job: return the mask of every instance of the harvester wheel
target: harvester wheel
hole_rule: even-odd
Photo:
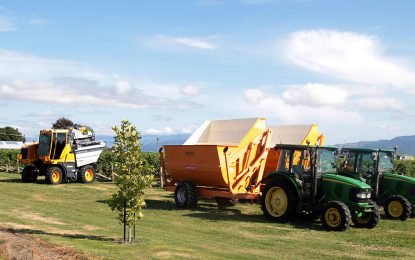
[[[22,172],[22,182],[27,183],[32,183],[36,182],[38,175],[36,166],[35,166],[31,164],[25,166]]]
[[[198,194],[196,186],[192,183],[188,182],[181,182],[177,184],[174,195],[176,205],[180,208],[190,208],[195,207],[197,206],[198,198]]]
[[[328,202],[321,214],[321,220],[324,227],[329,230],[338,231],[342,231],[346,230],[349,226],[351,218],[351,214],[349,209],[344,203],[337,201],[330,201],[332,202]]]
[[[262,193],[261,200],[261,208],[265,217],[270,220],[275,221],[282,222],[286,222],[290,220],[293,216],[295,214],[298,202],[298,197],[296,192],[293,186],[289,183],[283,180],[275,179],[267,183]]]
[[[376,204],[373,212],[365,213],[360,217],[353,216],[352,219],[352,220],[356,227],[362,228],[366,228],[370,229],[375,227],[378,223],[380,219],[380,211],[378,206]]]
[[[86,165],[88,166],[83,166],[80,171],[80,177],[83,183],[90,183],[94,182],[96,175],[95,177],[95,172],[93,167],[90,165]]]
[[[234,206],[238,203],[238,199],[227,198],[219,197],[215,197],[215,199],[219,208],[233,207]]]
[[[62,181],[63,175],[62,171],[59,167],[55,166],[50,166],[52,167],[48,167],[46,174],[46,179],[48,179],[48,181],[47,182],[54,185],[60,184]]]
[[[399,195],[393,195],[388,201],[385,207],[384,208],[386,216],[391,219],[398,219],[403,221],[407,220],[408,217],[410,217],[411,211],[411,205],[409,201],[404,197]]]

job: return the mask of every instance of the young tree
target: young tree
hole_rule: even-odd
[[[115,133],[113,150],[114,156],[114,169],[117,175],[115,181],[119,190],[110,197],[109,204],[112,210],[118,211],[117,217],[120,222],[125,224],[128,230],[128,241],[131,242],[132,238],[132,228],[143,216],[142,209],[145,205],[144,197],[146,188],[150,187],[154,177],[153,174],[155,169],[148,163],[142,155],[140,149],[141,143],[139,142],[140,134],[132,123],[126,120],[121,120],[121,127],[115,126],[112,128]]]
[[[52,124],[52,129],[67,129],[77,127],[80,125],[72,122],[71,120],[64,117],[62,117],[58,119]]]

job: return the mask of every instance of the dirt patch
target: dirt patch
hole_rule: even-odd
[[[85,254],[76,252],[72,249],[55,246],[31,235],[18,233],[10,229],[0,228],[0,259],[17,259],[40,260],[65,259],[66,260],[84,260],[93,259],[92,257]]]
[[[32,220],[48,224],[63,225],[65,225],[66,224],[56,219],[48,217],[44,217],[36,213],[24,212],[19,212],[19,217]]]
[[[83,228],[84,229],[89,231],[102,230],[102,228],[90,225],[84,225]]]
[[[160,251],[155,253],[155,256],[161,258],[170,258],[174,257],[187,258],[194,258],[194,256],[189,255],[191,254],[176,252]]]

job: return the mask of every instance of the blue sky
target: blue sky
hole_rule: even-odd
[[[415,25],[413,15],[414,1],[232,0],[157,1],[46,1],[1,0],[0,8],[0,126],[10,125],[18,128],[26,135],[35,136],[40,128],[48,128],[60,115],[92,126],[98,134],[111,134],[111,126],[118,124],[122,118],[130,119],[144,133],[161,135],[179,133],[190,133],[205,120],[253,117],[266,117],[269,124],[318,124],[330,144],[363,140],[387,139],[400,135],[413,135],[415,127]]]

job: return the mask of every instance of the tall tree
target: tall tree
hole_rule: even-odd
[[[7,127],[0,128],[0,141],[25,141],[24,138],[23,134],[16,128],[14,128],[9,126],[5,126]]]
[[[62,117],[58,119],[52,124],[52,129],[64,129],[75,128],[79,126],[79,124],[74,123],[71,120],[64,117]]]
[[[131,242],[132,238],[132,228],[143,216],[142,209],[145,205],[145,189],[150,187],[154,178],[153,174],[155,170],[153,166],[149,164],[142,154],[140,149],[141,143],[139,142],[140,134],[132,123],[126,120],[121,120],[121,127],[115,126],[112,128],[115,133],[113,150],[114,156],[114,168],[117,174],[115,181],[119,190],[110,197],[109,204],[112,210],[119,212],[117,217],[120,222],[125,224],[128,229],[128,241]]]

